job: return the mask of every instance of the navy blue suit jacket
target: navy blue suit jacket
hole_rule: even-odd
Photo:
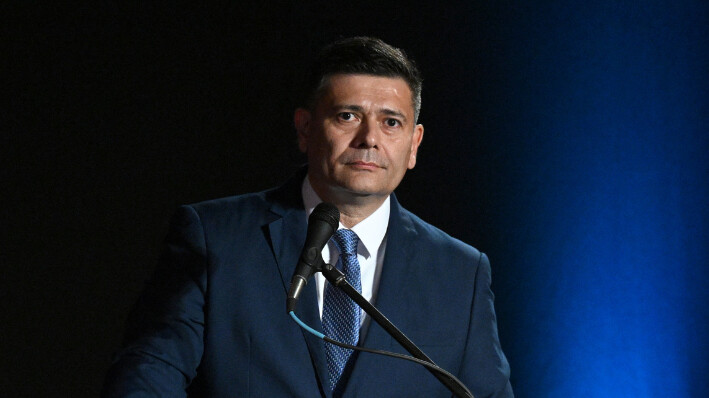
[[[103,395],[107,397],[178,397],[182,396],[237,397],[331,397],[323,341],[302,330],[285,312],[286,293],[306,235],[306,218],[300,192],[302,174],[278,189],[184,206],[174,215],[159,266],[129,318],[125,340],[105,380]],[[392,194],[386,253],[375,305],[439,365],[456,375],[477,397],[512,397],[508,363],[500,348],[490,285],[490,265],[485,255],[428,224],[401,207]],[[342,397],[450,397],[450,393],[424,368],[411,362],[360,352]],[[311,279],[299,302],[297,312],[302,321],[321,331],[315,286]],[[370,324],[361,346],[400,352],[406,352],[375,323]]]

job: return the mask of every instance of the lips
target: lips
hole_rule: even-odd
[[[353,161],[355,162],[351,162],[347,163],[348,165],[358,169],[368,170],[372,170],[380,168],[378,164],[371,162],[357,161]]]

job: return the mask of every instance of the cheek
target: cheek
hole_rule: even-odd
[[[348,148],[348,143],[346,140],[342,140],[330,139],[323,143],[323,151],[328,154],[331,158],[335,159],[340,157],[344,155]]]
[[[406,140],[398,143],[396,149],[397,157],[399,161],[399,164],[403,166],[403,167],[407,167],[409,163],[411,156],[411,143]]]
[[[316,139],[309,142],[308,153],[309,162],[314,163],[326,163],[328,164],[335,163],[338,157],[342,155],[335,143],[330,140],[326,137],[321,136]]]

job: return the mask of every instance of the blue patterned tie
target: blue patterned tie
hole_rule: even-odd
[[[333,286],[328,283],[325,289],[324,305],[322,320],[324,334],[335,340],[352,345],[357,345],[359,338],[360,319],[361,315],[359,306],[353,301],[340,289]],[[359,238],[352,230],[340,229],[334,234],[333,239],[340,252],[340,257],[336,265],[345,275],[348,282],[361,293],[361,282],[360,267],[357,258],[357,247]],[[353,350],[342,348],[329,343],[325,345],[329,376],[332,389],[335,390],[349,359],[353,355]]]

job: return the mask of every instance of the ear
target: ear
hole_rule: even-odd
[[[411,146],[410,155],[408,163],[408,169],[412,169],[416,166],[416,161],[417,151],[419,146],[422,141],[424,129],[423,125],[419,124],[415,126],[413,133]]]
[[[301,108],[297,108],[294,113],[294,124],[297,132],[298,144],[299,148],[301,152],[305,153],[307,149],[307,141],[309,130],[310,123],[311,119],[311,113],[307,109]]]

